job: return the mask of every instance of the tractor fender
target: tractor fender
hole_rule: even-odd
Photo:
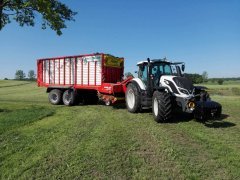
[[[142,90],[138,83],[137,82],[132,80],[133,81],[131,81],[126,84],[126,89],[129,84],[134,84],[138,91],[139,92],[143,91]]]
[[[131,83],[134,83],[138,85],[141,90],[145,91],[146,90],[146,86],[142,81],[142,80],[138,78],[133,78],[135,79],[132,79]]]

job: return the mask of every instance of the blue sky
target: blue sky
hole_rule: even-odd
[[[207,71],[210,77],[240,77],[240,0],[123,0],[119,1],[115,0],[106,0],[102,1],[96,0],[81,1],[77,0],[73,1],[69,1],[65,0],[64,2],[75,11],[77,11],[76,21],[67,23],[68,28],[64,30],[62,36],[57,36],[55,32],[49,29],[42,31],[38,21],[35,27],[27,27],[21,28],[14,22],[6,26],[0,33],[0,78],[13,78],[16,70],[20,69],[24,70],[26,74],[31,69],[36,70],[36,59],[46,57],[85,54],[97,52],[109,53],[118,56],[125,57],[125,71],[135,72],[136,68],[136,63],[147,58],[161,58],[166,57],[171,60],[182,61],[186,61],[186,72],[193,73],[201,73]]]

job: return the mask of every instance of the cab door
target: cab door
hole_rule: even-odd
[[[146,64],[141,64],[140,66],[139,64],[138,78],[142,80],[142,81],[145,85],[146,87],[148,83],[147,84],[148,78],[148,68]]]

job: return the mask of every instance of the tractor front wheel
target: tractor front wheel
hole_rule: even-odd
[[[136,113],[140,111],[141,105],[140,93],[137,88],[136,85],[131,83],[127,87],[126,96],[125,94],[126,104],[127,108],[129,112],[134,113]]]
[[[164,122],[166,122],[170,120],[172,116],[172,108],[171,97],[168,93],[164,91],[164,92],[155,91],[153,95],[152,102],[152,108],[153,114],[155,121],[159,123]]]

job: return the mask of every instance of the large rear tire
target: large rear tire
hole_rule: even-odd
[[[65,90],[64,94],[63,92],[63,97],[62,97],[64,105],[69,106],[73,106],[75,104],[76,98],[75,92],[73,90],[67,89],[69,90]]]
[[[139,92],[137,87],[135,86],[137,85],[130,83],[127,87],[126,96],[125,94],[126,104],[127,108],[129,112],[134,113],[136,113],[140,111],[141,107],[141,101],[140,92]]]
[[[152,108],[153,114],[155,121],[159,123],[168,122],[172,117],[172,108],[171,97],[167,92],[163,92],[155,91],[153,95],[152,102]]]
[[[63,92],[61,90],[57,89],[52,89],[54,90],[51,90],[48,96],[49,100],[49,101],[51,104],[56,105],[62,104],[62,98]]]

